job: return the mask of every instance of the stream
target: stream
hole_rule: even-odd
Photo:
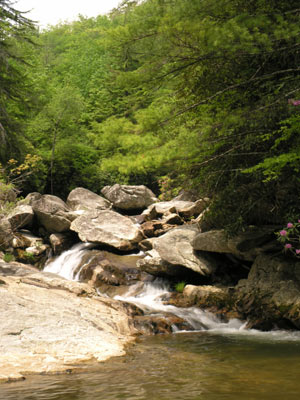
[[[125,295],[115,298],[136,304],[149,314],[168,312],[184,318],[196,331],[180,331],[174,326],[174,334],[166,335],[147,336],[139,338],[136,345],[131,347],[125,357],[115,358],[102,364],[90,365],[74,375],[32,376],[23,382],[16,382],[1,386],[0,399],[5,400],[115,400],[119,399],[136,400],[203,400],[242,399],[269,400],[288,400],[299,399],[300,387],[299,373],[300,369],[300,333],[295,331],[281,331],[263,332],[245,329],[245,324],[238,320],[232,320],[227,323],[221,322],[212,314],[194,307],[185,309],[163,304],[162,298],[168,293],[168,286],[165,282],[159,280],[145,284],[143,291],[138,292],[133,284]],[[92,246],[88,244],[78,244],[45,267],[45,271],[57,273],[68,279],[78,280],[80,272],[77,267],[85,251]]]

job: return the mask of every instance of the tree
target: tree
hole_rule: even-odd
[[[187,178],[202,194],[212,196],[214,200],[211,210],[211,223],[215,226],[234,226],[238,228],[244,224],[279,222],[291,213],[300,213],[296,200],[299,195],[298,171],[300,167],[299,123],[297,105],[300,94],[300,71],[299,67],[300,47],[299,9],[297,1],[240,1],[186,0],[148,0],[135,7],[127,16],[125,25],[119,25],[111,35],[112,47],[121,61],[126,61],[125,68],[120,67],[118,81],[130,88],[127,104],[135,104],[135,108],[128,109],[124,116],[134,125],[115,149],[110,151],[110,158],[102,164],[104,168],[116,169],[125,173],[134,169],[147,170],[155,165],[158,173],[161,165],[169,166],[171,174],[184,173]],[[108,121],[97,128],[99,133],[96,143],[100,143],[111,127]],[[145,156],[145,148],[142,144],[145,134],[149,136],[146,152],[150,157]],[[165,117],[159,121],[159,107],[165,106]],[[148,101],[139,102],[139,93],[147,94]],[[136,144],[126,151],[126,143],[141,143],[141,149]],[[144,125],[145,120],[152,121],[152,126]],[[174,100],[162,95],[163,91]],[[288,196],[282,196],[282,188]]]
[[[20,137],[16,132],[18,124],[18,116],[19,112],[18,108],[24,99],[24,91],[26,86],[25,77],[25,62],[24,58],[16,53],[14,44],[18,42],[31,42],[30,36],[34,28],[33,23],[20,12],[13,7],[14,2],[9,0],[0,0],[0,145],[0,158],[3,162],[8,159],[13,151],[11,147],[17,147],[16,143]]]
[[[53,89],[53,93],[51,98],[48,102],[32,121],[29,127],[28,133],[31,137],[33,142],[37,145],[45,161],[48,160],[49,164],[50,193],[54,194],[54,169],[56,150],[59,141],[71,137],[71,141],[81,141],[76,135],[80,136],[80,130],[79,123],[84,106],[82,97],[76,88],[67,86],[60,88],[58,87]]]

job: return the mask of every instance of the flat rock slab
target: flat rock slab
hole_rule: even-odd
[[[137,244],[144,238],[138,226],[132,222],[130,218],[127,217],[110,210],[96,210],[85,213],[73,221],[71,225],[71,230],[76,231],[82,241],[96,243],[110,246],[120,250],[129,251],[137,247]]]
[[[99,297],[87,284],[66,281],[51,274],[35,273],[29,274],[28,267],[23,277],[10,275],[0,275],[0,382],[21,379],[28,374],[63,372],[76,369],[82,362],[103,361],[113,356],[120,356],[124,354],[124,346],[132,340],[135,332],[124,310],[122,304],[114,300]]]

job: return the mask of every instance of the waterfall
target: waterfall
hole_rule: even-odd
[[[158,279],[151,283],[146,283],[142,292],[135,294],[139,286],[138,284],[131,287],[125,296],[114,296],[115,299],[132,303],[143,309],[145,313],[149,314],[162,313],[171,313],[181,318],[187,322],[196,330],[224,331],[228,332],[232,331],[236,332],[245,329],[245,323],[244,323],[237,319],[233,319],[226,323],[223,322],[213,314],[207,311],[202,310],[196,307],[181,308],[171,305],[165,305],[163,299],[170,293],[170,289],[168,286],[163,280]],[[173,327],[174,332],[176,332],[177,328]]]
[[[300,340],[300,336],[299,332],[290,332],[280,331],[262,332],[255,330],[249,330],[245,328],[247,324],[237,319],[233,319],[228,322],[223,322],[216,316],[208,311],[202,310],[196,307],[181,308],[171,305],[164,304],[165,299],[169,297],[170,293],[170,288],[166,282],[161,279],[157,279],[151,283],[144,283],[140,282],[134,285],[129,286],[126,295],[113,297],[118,300],[133,303],[143,310],[145,314],[152,315],[159,315],[172,314],[184,320],[196,331],[207,331],[212,333],[229,334],[239,334],[261,337],[269,336],[281,340],[285,340],[288,336],[290,340]],[[89,243],[80,243],[75,245],[69,250],[64,252],[53,261],[48,262],[43,271],[54,273],[69,280],[79,280],[80,271],[84,265],[79,268],[83,257],[87,250],[95,246]],[[173,331],[178,333],[178,328],[174,326]],[[99,295],[106,296],[106,295],[98,292]]]
[[[76,271],[79,265],[86,250],[94,246],[94,244],[88,243],[79,243],[75,245],[70,249],[64,252],[54,260],[46,263],[44,270],[45,272],[49,272],[54,273],[60,276],[69,280],[74,280],[78,281],[79,279],[80,271]]]
[[[141,282],[128,287],[128,292],[123,296],[115,296],[114,298],[118,300],[133,303],[143,310],[147,315],[169,313],[177,316],[184,320],[195,330],[226,331],[226,332],[243,330],[245,324],[236,319],[231,320],[227,323],[222,322],[218,317],[211,313],[200,309],[196,307],[181,308],[171,305],[165,305],[162,299],[169,296],[170,292],[170,288],[166,282],[161,279],[157,279],[153,282],[144,284],[141,291]],[[78,243],[69,250],[64,252],[54,260],[47,263],[43,271],[54,273],[66,279],[78,281],[83,264],[79,270],[79,266],[86,251],[95,245],[88,243]],[[175,332],[178,331],[175,325],[172,330]]]

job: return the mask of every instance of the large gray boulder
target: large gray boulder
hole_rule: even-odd
[[[153,249],[146,252],[146,257],[142,259],[137,262],[138,267],[143,271],[156,277],[181,277],[183,278],[186,273],[186,269],[183,266],[171,264],[161,258],[159,253]]]
[[[32,225],[34,214],[32,207],[29,205],[23,204],[19,204],[21,205],[17,205],[9,214],[8,217],[7,217],[10,223],[13,230],[22,229],[23,227],[30,226]]]
[[[102,193],[109,201],[113,203],[114,207],[124,210],[130,210],[143,209],[154,203],[158,200],[155,196],[153,192],[144,185],[136,186],[122,185],[116,184],[112,186],[106,186],[102,189]]]
[[[236,289],[236,308],[244,317],[248,319],[248,326],[254,328],[266,330],[272,329],[276,327],[283,328],[295,328],[300,329],[300,260],[289,258],[282,255],[272,256],[261,254],[256,259],[251,268],[248,278],[240,281]]]
[[[70,220],[69,209],[64,201],[56,196],[50,195],[36,195],[32,201],[32,207],[35,214],[40,224],[50,233],[60,232],[64,232],[69,230],[71,221]]]
[[[106,199],[98,195],[87,189],[79,187],[71,191],[67,199],[66,203],[69,208],[74,211],[82,210],[86,211],[87,210],[96,210],[94,209],[102,210],[111,208],[111,202]]]
[[[77,232],[82,241],[96,243],[111,246],[117,249],[127,251],[134,249],[143,237],[141,232],[137,225],[132,222],[130,218],[127,217],[110,210],[96,210],[94,211],[86,212],[73,221],[70,228],[73,231]]]
[[[203,252],[195,252],[191,243],[199,231],[197,227],[193,225],[186,225],[170,230],[165,234],[157,238],[153,238],[147,241],[146,245],[152,245],[155,252],[153,257],[153,252],[147,252],[149,258],[145,258],[142,262],[142,268],[147,272],[152,273],[147,269],[147,262],[151,268],[154,264],[158,269],[159,263],[159,257],[162,261],[161,265],[166,263],[171,265],[184,267],[202,275],[205,276],[211,275],[217,268],[217,263],[211,255]],[[154,257],[154,261],[150,259]],[[142,242],[145,244],[146,241]]]
[[[276,242],[274,236],[275,227],[263,227],[257,228],[253,227],[238,235],[229,238],[224,230],[213,230],[197,234],[193,240],[192,245],[195,250],[200,251],[223,253],[232,254],[241,260],[254,261],[259,254],[272,250],[276,250]]]

